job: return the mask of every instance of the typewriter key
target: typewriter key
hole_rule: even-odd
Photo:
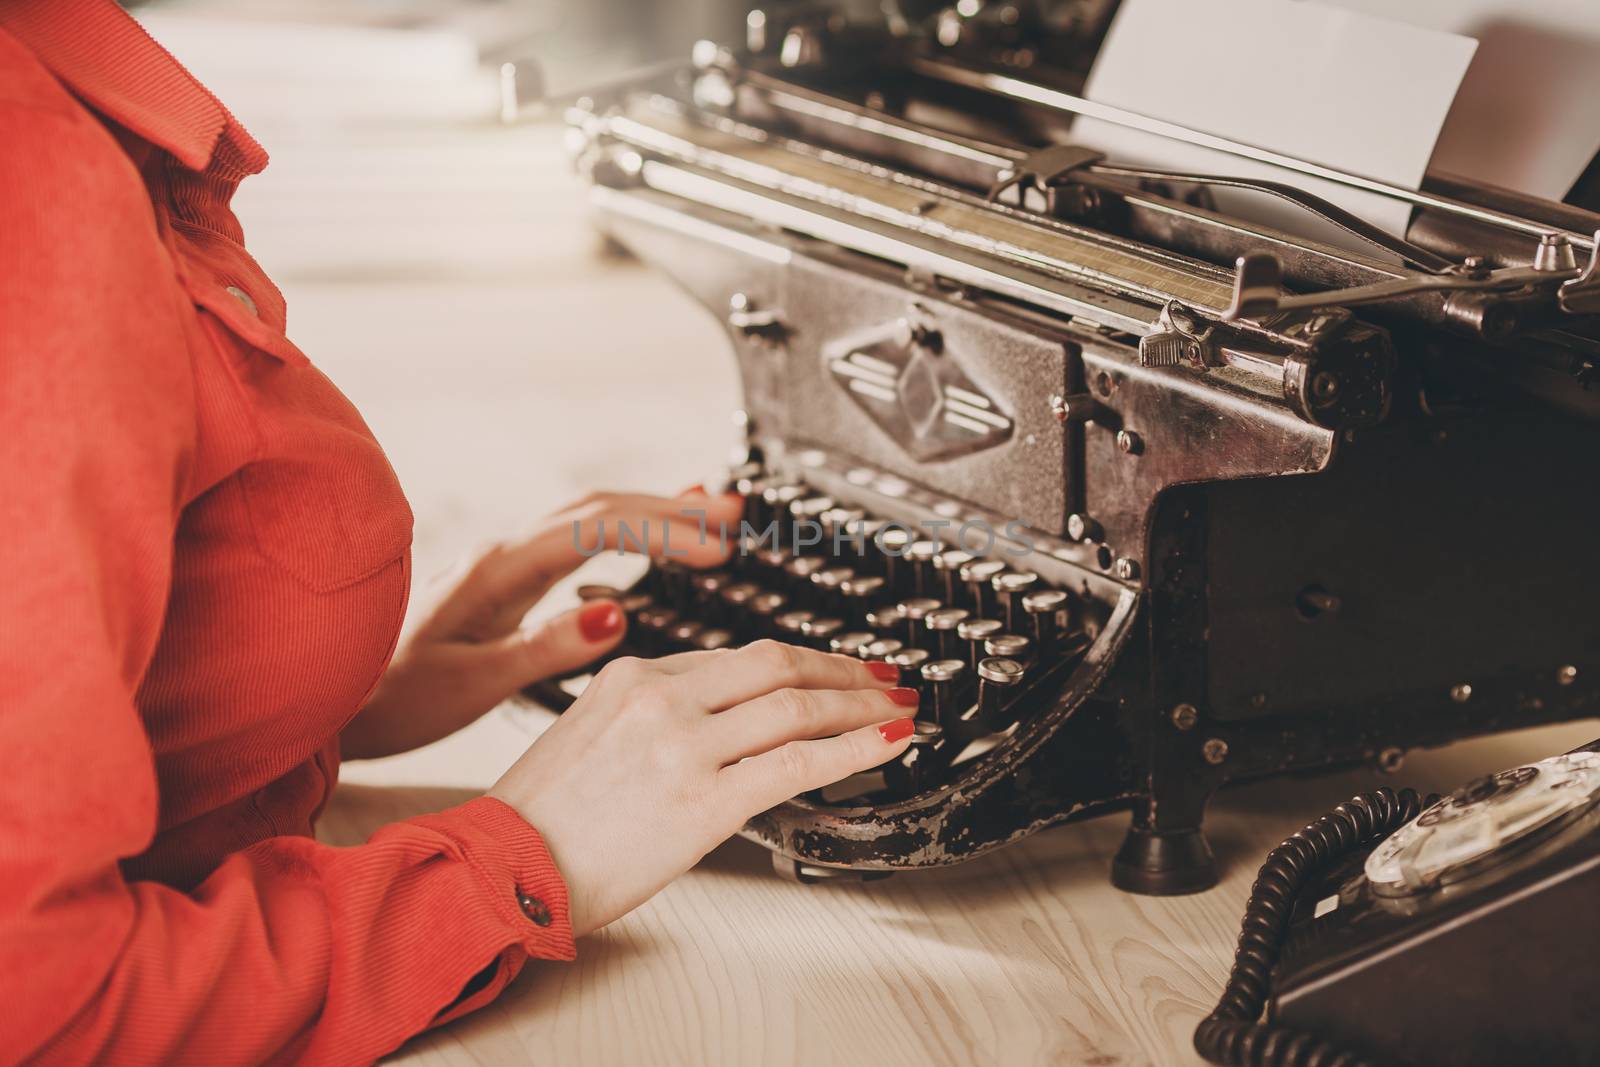
[[[657,560],[652,563],[649,573],[653,580],[655,592],[664,602],[676,605],[687,604],[690,594],[690,580],[692,572],[683,564],[668,560]]]
[[[766,581],[775,582],[783,580],[785,576],[785,567],[792,557],[788,551],[780,548],[761,548],[754,550],[752,558],[761,578]]]
[[[997,617],[1004,621],[1009,632],[1017,633],[1024,631],[1026,622],[1021,607],[1021,601],[1024,596],[1039,586],[1039,577],[1031,572],[1004,572],[994,576],[992,583],[997,603]]]
[[[907,647],[884,658],[886,662],[900,669],[901,675],[901,684],[922,690],[920,668],[931,658],[925,650]]]
[[[1006,706],[1012,699],[1025,674],[1025,667],[1021,662],[1007,657],[989,657],[981,660],[977,670],[979,680],[978,701],[978,718],[985,732],[993,732],[1002,729],[1007,723]]]
[[[971,616],[964,608],[942,608],[935,611],[929,612],[923,621],[928,634],[928,641],[930,649],[936,658],[943,659],[955,658],[965,650],[958,645],[957,627]]]
[[[994,603],[992,583],[995,577],[1006,570],[1005,564],[997,560],[979,559],[961,566],[958,573],[960,580],[966,589],[966,606],[975,616],[982,617],[991,614]]]
[[[836,557],[848,555],[857,559],[863,552],[861,525],[865,519],[865,512],[859,509],[836,507],[824,513],[820,518],[823,526],[824,538],[823,551]]]
[[[765,516],[768,521],[786,518],[791,504],[796,501],[810,494],[810,489],[797,482],[790,480],[774,482],[763,489],[762,498],[767,510]]]
[[[934,772],[947,761],[940,750],[947,747],[943,729],[937,722],[919,719],[914,723],[910,746],[898,758],[882,765],[886,789],[894,793],[903,795],[916,792],[930,782]]]
[[[659,607],[651,607],[640,612],[637,617],[638,641],[645,651],[655,654],[662,654],[668,651],[667,640],[667,630],[678,621],[678,613],[669,608]]]
[[[734,636],[729,630],[718,628],[708,628],[702,630],[696,642],[699,649],[704,650],[713,650],[730,647],[736,642]]]
[[[1069,594],[1061,590],[1046,589],[1029,593],[1023,599],[1022,604],[1027,620],[1026,632],[1031,632],[1035,646],[1041,655],[1054,647],[1060,635],[1061,617],[1068,607],[1070,598]]]
[[[920,670],[925,695],[921,714],[928,715],[947,727],[958,720],[963,709],[962,695],[967,686],[968,666],[962,659],[942,659],[924,663]]]
[[[935,595],[937,588],[933,565],[933,560],[942,548],[938,542],[931,540],[919,540],[911,543],[906,550],[906,557],[913,593],[919,597],[930,597]]]
[[[903,601],[896,607],[904,621],[901,631],[908,646],[918,647],[929,642],[931,635],[925,625],[926,617],[943,606],[939,601],[930,598],[920,597]]]
[[[829,651],[840,654],[855,656],[860,656],[861,651],[864,647],[877,639],[877,635],[871,632],[853,631],[835,635],[829,641]]]
[[[871,629],[889,633],[895,632],[904,624],[900,604],[885,606],[866,612],[864,618],[865,625]]]
[[[860,654],[863,659],[872,660],[885,660],[891,655],[902,650],[904,646],[903,642],[895,638],[879,638],[862,647]]]
[[[830,649],[832,638],[844,631],[845,621],[839,618],[830,617],[826,618],[812,618],[801,625],[801,634],[813,648],[825,651]]]
[[[698,647],[698,639],[705,628],[702,623],[691,620],[677,622],[667,630],[667,636],[674,645],[685,646],[691,648]]]
[[[774,618],[774,626],[778,637],[782,640],[798,644],[803,643],[803,626],[815,617],[813,612],[801,610],[784,612]]]
[[[1004,632],[1004,624],[997,620],[987,619],[969,619],[958,624],[957,633],[960,640],[965,643],[965,658],[974,671],[983,657],[983,643],[991,637]]]
[[[843,584],[854,577],[855,573],[850,567],[830,567],[815,572],[811,575],[810,582],[819,602],[825,610],[842,613],[845,607],[842,590]]]
[[[640,612],[653,605],[654,601],[651,597],[645,594],[631,594],[623,597],[620,601],[620,605],[625,614],[631,617],[635,616]]]
[[[721,597],[724,603],[731,607],[743,611],[748,605],[750,600],[761,593],[761,587],[751,582],[740,582],[725,586],[721,591]]]
[[[751,598],[747,607],[750,616],[751,630],[759,637],[774,636],[774,618],[784,610],[789,600],[783,594],[769,591],[761,593]]]
[[[607,599],[620,600],[623,595],[621,591],[609,585],[595,584],[586,584],[578,586],[577,595],[580,600],[585,602],[600,599]]]
[[[711,571],[695,573],[691,577],[690,584],[694,600],[704,608],[713,608],[719,602],[722,589],[731,583],[730,577],[722,572]]]
[[[784,566],[784,571],[792,596],[798,600],[806,598],[810,590],[810,580],[813,575],[827,566],[827,560],[818,556],[794,556],[788,560]]]
[[[935,592],[928,594],[941,598],[946,604],[955,605],[962,603],[965,597],[965,590],[959,574],[961,568],[975,559],[972,554],[960,549],[946,549],[933,557],[932,566],[935,573]]]
[[[826,496],[811,496],[796,500],[790,504],[787,535],[795,552],[827,554],[828,543],[820,516],[835,506],[833,499]]]
[[[984,643],[985,656],[1014,659],[1024,663],[1031,662],[1034,650],[1032,641],[1027,636],[1005,633],[988,638]]]
[[[909,562],[905,557],[913,536],[905,527],[896,525],[885,525],[878,533],[874,541],[880,566],[891,592],[911,592],[911,583],[908,577]]]
[[[884,578],[874,575],[862,575],[858,574],[841,584],[840,590],[844,604],[844,613],[853,620],[863,621],[873,603],[882,598],[886,583]]]

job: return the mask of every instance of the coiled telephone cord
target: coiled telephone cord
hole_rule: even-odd
[[[1216,1009],[1196,1028],[1194,1048],[1209,1061],[1229,1067],[1376,1067],[1375,1061],[1304,1032],[1260,1022],[1272,972],[1297,898],[1313,873],[1356,848],[1373,843],[1407,823],[1437,798],[1420,799],[1415,791],[1383,789],[1357,795],[1306,826],[1272,850],[1259,872],[1246,907],[1233,967]]]

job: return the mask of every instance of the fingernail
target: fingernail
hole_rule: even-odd
[[[895,687],[884,692],[891,702],[903,707],[916,707],[919,702],[919,694],[915,689],[904,687]]]
[[[887,682],[898,681],[900,677],[899,669],[895,666],[881,661],[870,661],[865,664],[867,669],[877,680]]]
[[[623,614],[618,605],[610,601],[601,600],[587,604],[578,612],[578,626],[581,634],[585,640],[592,643],[610,638],[622,630],[625,622]]]
[[[695,484],[685,489],[678,494],[678,498],[682,498],[696,496],[706,496],[706,491],[702,484]]]
[[[901,718],[879,725],[878,731],[886,743],[893,744],[905,738],[911,734],[914,728],[913,718]]]

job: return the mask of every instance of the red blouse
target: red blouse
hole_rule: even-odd
[[[245,250],[229,201],[240,179],[264,168],[267,156],[225,109],[110,0],[6,0],[0,4],[0,976],[0,1061],[360,1062],[376,1058],[429,1025],[471,1010],[495,996],[527,958],[571,959],[565,888],[538,834],[502,803],[487,799],[383,828],[364,846],[334,849],[312,840],[312,826],[337,777],[340,731],[372,691],[394,648],[408,594],[411,513],[383,453],[350,403],[286,338],[284,300]]]

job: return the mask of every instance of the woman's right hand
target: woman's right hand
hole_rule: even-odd
[[[605,666],[573,705],[527,750],[490,791],[538,829],[567,885],[574,936],[591,932],[632,910],[738,830],[747,819],[787,799],[883,763],[907,749],[916,703],[916,691],[895,687],[895,668],[769,641],[760,641],[735,651],[691,652],[655,660],[624,658]]]

